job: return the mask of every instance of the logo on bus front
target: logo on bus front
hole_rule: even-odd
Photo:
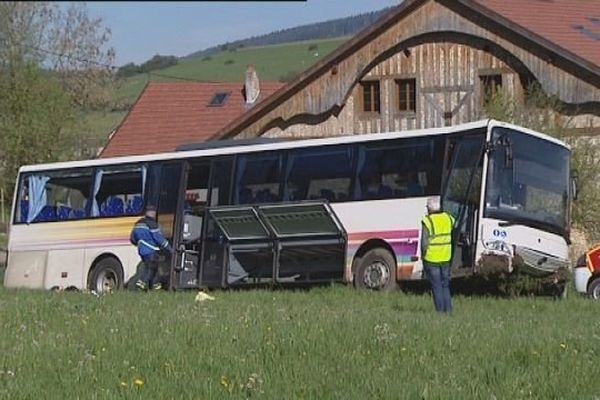
[[[494,229],[493,232],[493,236],[498,238],[505,239],[507,236],[507,232],[504,230],[498,229]]]

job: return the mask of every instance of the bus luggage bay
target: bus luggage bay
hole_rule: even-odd
[[[563,142],[540,133],[490,119],[456,126],[434,129],[292,141],[209,143],[190,150],[161,154],[24,166],[20,169],[14,197],[8,248],[9,252],[4,284],[9,287],[93,289],[99,292],[121,287],[135,275],[139,260],[135,248],[129,242],[129,232],[148,204],[157,206],[159,225],[177,250],[168,262],[168,282],[171,288],[236,286],[260,283],[279,283],[339,280],[365,288],[384,290],[394,288],[399,281],[423,279],[419,248],[421,218],[425,215],[427,196],[441,196],[442,207],[456,216],[453,276],[470,275],[492,264],[509,272],[515,269],[546,278],[556,276],[569,267],[568,253],[571,193],[570,148]]]

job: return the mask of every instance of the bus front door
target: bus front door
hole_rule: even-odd
[[[187,164],[184,177],[185,188],[180,200],[182,204],[179,213],[181,217],[178,222],[179,230],[177,237],[177,256],[173,271],[173,280],[175,288],[195,288],[199,286],[199,266],[200,254],[202,246],[203,228],[205,217],[205,211],[208,203],[209,195],[210,161],[206,160],[192,161]]]
[[[179,232],[179,210],[181,206],[180,200],[185,172],[185,163],[178,162],[167,162],[161,165],[154,166],[150,172],[151,180],[156,179],[155,176],[161,176],[158,180],[158,196],[157,219],[163,233],[172,245],[177,249]],[[168,284],[169,288],[173,288],[173,268],[177,260],[176,254],[173,254],[168,264],[169,270],[168,277]]]
[[[485,139],[484,134],[476,134],[462,137],[449,139],[446,155],[446,163],[445,178],[441,201],[442,209],[455,217],[454,237],[453,276],[465,275],[471,273],[474,267],[475,248],[478,220],[478,211],[482,178],[483,150]]]

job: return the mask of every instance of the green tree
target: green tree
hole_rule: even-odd
[[[502,90],[487,99],[484,111],[484,116],[520,125],[558,138],[568,143],[572,150],[572,163],[571,167],[578,180],[578,199],[573,202],[572,215],[573,227],[578,230],[583,230],[588,239],[595,241],[600,241],[600,188],[597,177],[600,176],[600,145],[600,141],[592,137],[574,137],[570,135],[573,121],[571,117],[567,117],[562,102],[555,96],[549,96],[535,83],[528,88],[523,102],[518,102],[509,94]]]
[[[76,2],[66,5],[49,2],[1,2],[0,8],[0,105],[0,186],[11,196],[16,172],[21,165],[26,164],[67,159],[86,153],[80,146],[85,140],[75,134],[74,115],[82,109],[102,109],[107,103],[109,86],[113,78],[112,64],[115,52],[106,46],[111,32],[102,26],[102,20],[89,17],[85,5]]]

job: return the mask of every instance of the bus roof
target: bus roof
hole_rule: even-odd
[[[446,127],[371,134],[338,136],[322,138],[301,140],[276,140],[265,143],[239,142],[242,145],[231,145],[229,140],[224,146],[210,145],[198,150],[178,151],[145,155],[123,156],[119,157],[30,165],[22,166],[18,172],[26,172],[57,169],[89,167],[130,163],[181,159],[255,152],[269,150],[278,150],[339,144],[368,142],[380,140],[449,134],[491,126],[501,126],[516,129],[523,132],[555,143],[563,147],[570,148],[567,144],[550,136],[508,123],[487,119]]]

